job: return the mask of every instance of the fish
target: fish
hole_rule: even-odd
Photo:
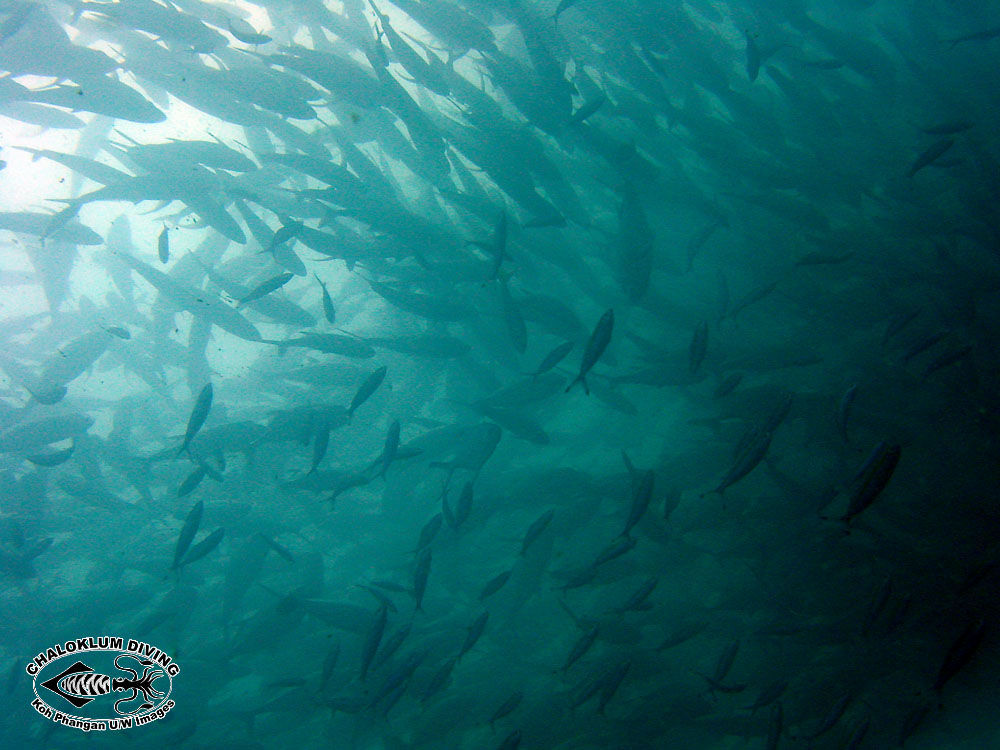
[[[948,121],[939,122],[929,126],[920,128],[921,131],[930,135],[954,135],[969,130],[974,127],[974,123],[964,120],[950,120]]]
[[[562,666],[560,671],[565,672],[574,664],[588,652],[598,636],[600,631],[599,625],[594,625],[586,632],[582,634],[574,644]]]
[[[628,536],[632,530],[646,512],[653,494],[655,481],[655,473],[652,469],[641,473],[641,474],[633,489],[630,510],[625,526],[621,536]]]
[[[743,373],[739,372],[735,372],[730,374],[720,381],[713,394],[713,399],[721,399],[733,392],[740,384],[743,378]]]
[[[795,264],[796,267],[803,267],[827,265],[838,265],[846,262],[855,256],[854,251],[848,251],[843,253],[826,253],[818,252],[808,253],[800,257]]]
[[[493,713],[490,718],[490,727],[492,731],[496,722],[512,713],[522,703],[524,696],[520,691],[516,691],[509,696]]]
[[[850,441],[848,433],[848,424],[850,417],[852,407],[857,394],[858,384],[855,383],[848,387],[838,403],[837,414],[837,424],[842,440],[849,445]]]
[[[325,283],[314,272],[314,275],[321,288],[322,304],[325,318],[330,325],[335,325],[336,313],[332,300]]]
[[[533,372],[527,374],[531,376],[533,380],[556,367],[569,353],[574,348],[574,342],[570,341],[566,341],[558,345],[554,348],[546,355]]]
[[[71,458],[75,450],[75,442],[71,442],[69,446],[61,450],[26,456],[26,460],[38,466],[49,467],[49,468],[61,465]]]
[[[399,446],[401,428],[399,420],[394,420],[390,426],[386,437],[382,454],[381,463],[380,476],[384,478],[386,472],[396,457]]]
[[[522,732],[518,729],[508,734],[501,743],[497,746],[496,750],[516,750],[519,748],[522,738]]]
[[[697,372],[703,363],[707,351],[708,333],[708,326],[707,322],[703,321],[697,327],[693,333],[689,348],[689,371],[693,374]]]
[[[927,365],[924,372],[924,378],[939,370],[943,369],[967,358],[972,354],[972,346],[968,345],[955,350],[944,353],[940,355]]]
[[[847,510],[838,520],[848,523],[871,505],[886,487],[895,470],[901,455],[900,445],[882,441],[872,451],[861,472],[855,489],[850,496]]]
[[[176,495],[179,499],[192,493],[199,486],[206,475],[206,469],[201,465],[197,465],[178,487]]]
[[[475,646],[485,629],[489,618],[489,612],[487,611],[480,614],[469,628],[466,636],[461,647],[457,658],[459,659]]]
[[[618,665],[609,672],[602,681],[600,696],[597,712],[603,716],[607,705],[616,693],[631,667],[631,662],[625,662]]]
[[[192,508],[189,512],[181,529],[175,548],[174,559],[170,569],[177,569],[180,565],[182,560],[188,551],[193,540],[197,533],[204,511],[204,503],[200,499]]]
[[[523,556],[549,525],[555,516],[555,511],[550,509],[537,518],[528,528],[522,540],[520,555]]]
[[[355,411],[376,392],[384,380],[387,373],[387,366],[382,366],[369,374],[359,387],[352,399],[348,409],[348,421],[352,418]]]
[[[447,501],[447,494],[443,493],[442,497],[443,501],[445,517],[451,527],[457,530],[468,520],[472,507],[474,492],[473,482],[469,481],[464,484],[459,496],[454,512],[451,511]]]
[[[752,82],[756,81],[762,63],[763,57],[754,37],[748,31],[744,31],[745,41],[745,70],[747,74],[747,78]]]
[[[659,651],[670,649],[682,644],[690,640],[698,635],[708,627],[708,621],[692,621],[683,624],[675,628],[672,632],[668,634],[664,640],[656,650]]]
[[[12,426],[0,433],[0,453],[17,453],[26,452],[64,440],[86,432],[94,423],[93,417],[83,414],[64,414],[44,417]]]
[[[507,570],[490,579],[483,587],[478,598],[481,601],[491,596],[502,588],[507,582],[512,574],[512,570]]]
[[[247,303],[264,297],[279,289],[289,282],[295,275],[291,273],[287,272],[271,278],[261,283],[244,296],[239,299],[237,303],[237,307],[241,307]]]
[[[573,111],[568,121],[568,124],[575,125],[583,122],[602,108],[607,101],[607,97],[603,94],[599,94],[583,102],[580,107]]]
[[[932,164],[952,148],[955,143],[954,139],[948,138],[944,138],[933,143],[918,156],[911,165],[907,173],[908,177],[912,178],[922,169]]]
[[[306,348],[330,354],[356,359],[369,359],[375,356],[376,352],[367,342],[353,335],[305,332],[293,339],[279,340],[262,339],[263,343],[268,343],[283,349],[291,347],[296,348]]]
[[[227,29],[231,35],[239,41],[256,47],[274,40],[268,35],[260,32],[254,29],[248,22],[241,18],[235,17],[227,17],[226,23]]]
[[[752,704],[744,707],[744,710],[749,710],[752,716],[757,710],[773,704],[781,698],[788,688],[788,681],[781,679],[773,682],[763,687]]]
[[[197,317],[217,326],[238,337],[253,342],[263,341],[260,332],[234,309],[204,291],[196,291],[189,289],[169,276],[123,252],[118,252],[115,256],[143,277],[173,304]]]
[[[185,453],[190,453],[190,444],[206,421],[212,406],[213,398],[213,387],[210,381],[200,391],[188,420],[182,445],[177,455],[179,456]]]
[[[376,613],[375,617],[363,644],[360,677],[362,683],[366,679],[369,668],[382,640],[387,622],[387,607],[381,606]]]
[[[580,383],[589,396],[589,387],[586,381],[586,376],[604,353],[611,339],[614,325],[614,314],[613,309],[609,309],[602,316],[595,327],[589,339],[582,357],[578,375],[564,390],[568,393],[576,383]]]
[[[416,611],[422,611],[422,604],[425,593],[431,565],[431,551],[430,547],[424,547],[418,555],[413,580],[412,592],[415,602],[415,607]]]
[[[170,257],[169,238],[167,226],[164,226],[158,237],[157,245],[159,261],[163,264],[168,264]]]
[[[817,739],[828,732],[839,722],[853,698],[852,693],[845,691],[832,703],[829,709],[814,731],[808,735],[804,735],[805,739],[810,740]]]
[[[931,706],[927,704],[922,704],[915,707],[905,716],[899,733],[898,742],[899,746],[904,746],[907,740],[913,735],[916,730],[931,711]]]
[[[970,619],[961,633],[951,644],[943,660],[933,684],[933,690],[940,693],[948,682],[964,668],[976,653],[987,632],[987,625],[985,619]]]
[[[621,614],[631,611],[645,611],[651,606],[647,600],[649,596],[659,583],[658,577],[648,577],[632,594],[624,604],[614,610],[616,613]]]
[[[768,728],[767,735],[765,739],[765,750],[777,750],[783,731],[783,704],[779,701],[772,706],[768,722]]]
[[[329,420],[321,419],[317,425],[313,439],[313,454],[310,467],[306,474],[307,476],[311,475],[315,472],[325,456],[328,449],[331,426]]]
[[[191,546],[184,557],[180,562],[178,567],[182,567],[205,557],[218,546],[223,538],[225,533],[223,528],[218,528],[199,542]]]
[[[557,19],[561,13],[577,4],[581,0],[560,0],[560,1],[555,10],[552,17],[553,19]]]
[[[960,43],[973,41],[982,42],[990,41],[1000,36],[1000,27],[991,27],[980,31],[972,32],[947,40],[949,43],[949,49],[952,49]]]
[[[411,630],[411,624],[409,623],[397,629],[389,638],[385,639],[381,648],[377,651],[376,656],[372,663],[371,668],[377,670],[389,661],[407,638]]]
[[[424,525],[421,531],[417,545],[416,551],[419,551],[429,546],[437,535],[443,523],[443,513],[437,513]]]
[[[721,495],[725,490],[745,477],[757,467],[767,454],[773,435],[772,430],[755,429],[750,432],[745,445],[738,451],[732,466],[720,483],[712,492]]]
[[[425,703],[431,698],[438,694],[446,687],[450,680],[453,669],[457,662],[457,658],[453,658],[445,661],[432,676],[424,690],[420,700]]]
[[[735,660],[740,648],[740,642],[737,640],[732,640],[726,646],[720,654],[717,660],[713,675],[713,679],[717,682],[722,682],[729,673]]]
[[[636,543],[636,539],[626,536],[622,536],[617,540],[608,545],[595,559],[591,567],[595,568],[605,563],[615,559],[625,554],[635,547]]]
[[[504,320],[510,340],[517,352],[523,355],[526,350],[527,344],[527,327],[518,307],[509,291],[506,281],[500,280],[499,284],[501,300],[501,306]]]

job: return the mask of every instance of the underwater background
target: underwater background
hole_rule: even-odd
[[[998,447],[1000,344],[1000,6],[951,0],[370,0],[0,2],[0,692],[2,748],[96,747],[450,749],[1000,748]],[[82,731],[42,715],[35,699],[61,713],[143,725]],[[100,653],[71,652],[87,638],[136,640]]]

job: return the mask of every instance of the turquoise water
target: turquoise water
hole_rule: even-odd
[[[962,3],[439,0],[249,2],[0,3],[0,581],[2,747],[380,748],[997,748],[997,482],[998,158],[994,133],[1000,15]]]

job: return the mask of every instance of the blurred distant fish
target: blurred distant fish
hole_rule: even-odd
[[[533,379],[551,370],[565,358],[575,345],[571,340],[558,345],[546,355],[536,369],[530,374]]]
[[[383,366],[370,373],[362,383],[352,398],[348,411],[348,419],[350,420],[356,410],[375,393],[383,381],[387,373],[387,367]]]
[[[848,435],[848,424],[853,404],[856,397],[858,385],[853,383],[843,394],[838,404],[837,415],[837,423],[838,429],[842,438],[845,443],[851,442]]]
[[[520,555],[524,555],[526,552],[553,520],[555,514],[554,510],[550,509],[544,513],[529,526],[522,540]]]
[[[330,295],[324,282],[315,273],[314,275],[321,287],[322,303],[325,317],[328,323],[332,325],[335,323],[336,315],[335,309]]]
[[[170,569],[177,569],[188,550],[199,528],[204,510],[204,503],[200,499],[192,508],[189,512],[186,518],[178,537],[175,548],[174,558]]]
[[[614,325],[614,309],[609,309],[602,316],[595,327],[587,344],[581,362],[579,372],[575,379],[565,389],[568,393],[577,382],[581,383],[586,393],[589,394],[589,387],[586,381],[586,376],[603,354],[611,339]]]
[[[925,127],[921,127],[920,130],[925,133],[931,135],[952,135],[967,131],[973,127],[973,123],[965,120],[951,120],[941,122]]]
[[[198,396],[189,418],[185,434],[183,443],[177,455],[180,455],[190,450],[190,443],[206,421],[212,405],[213,397],[213,387],[210,381],[203,387]]]
[[[955,142],[952,138],[944,138],[934,143],[919,155],[911,165],[908,171],[908,176],[912,178],[917,172],[933,163],[951,149]]]
[[[158,248],[158,256],[161,263],[166,264],[169,260],[170,255],[169,248],[169,238],[167,226],[164,226],[159,235],[157,244]]]
[[[838,519],[847,523],[869,507],[877,498],[887,485],[893,474],[900,458],[901,450],[899,445],[882,441],[877,445],[868,458],[861,471],[854,490],[850,495],[847,511]]]
[[[554,20],[558,20],[558,17],[565,11],[577,4],[581,0],[560,0],[560,1],[552,17]]]
[[[258,46],[272,41],[272,37],[257,31],[250,23],[239,17],[227,17],[227,29],[231,35],[239,41],[249,45]]]
[[[1000,27],[991,27],[980,31],[969,33],[950,39],[949,50],[961,43],[968,42],[985,42],[990,41],[1000,36]]]
[[[279,289],[289,282],[293,278],[294,274],[287,272],[264,281],[243,297],[238,300],[237,307],[240,307],[251,301],[258,300]]]
[[[692,336],[689,348],[689,371],[693,374],[697,373],[706,356],[708,339],[708,322],[702,321],[696,328]]]

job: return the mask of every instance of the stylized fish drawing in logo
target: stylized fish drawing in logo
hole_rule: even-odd
[[[57,694],[77,708],[84,706],[97,698],[115,692],[131,691],[130,695],[115,701],[114,708],[119,715],[132,715],[153,707],[152,699],[159,700],[167,695],[154,688],[152,683],[159,678],[167,675],[165,671],[157,667],[152,669],[153,661],[141,659],[129,653],[121,653],[114,660],[115,667],[125,672],[131,672],[132,678],[114,678],[97,672],[79,660],[59,674],[42,683],[42,686]],[[135,659],[144,669],[142,676],[135,669],[118,663],[124,657]],[[134,710],[119,709],[119,705],[136,700],[140,693],[146,701]]]

